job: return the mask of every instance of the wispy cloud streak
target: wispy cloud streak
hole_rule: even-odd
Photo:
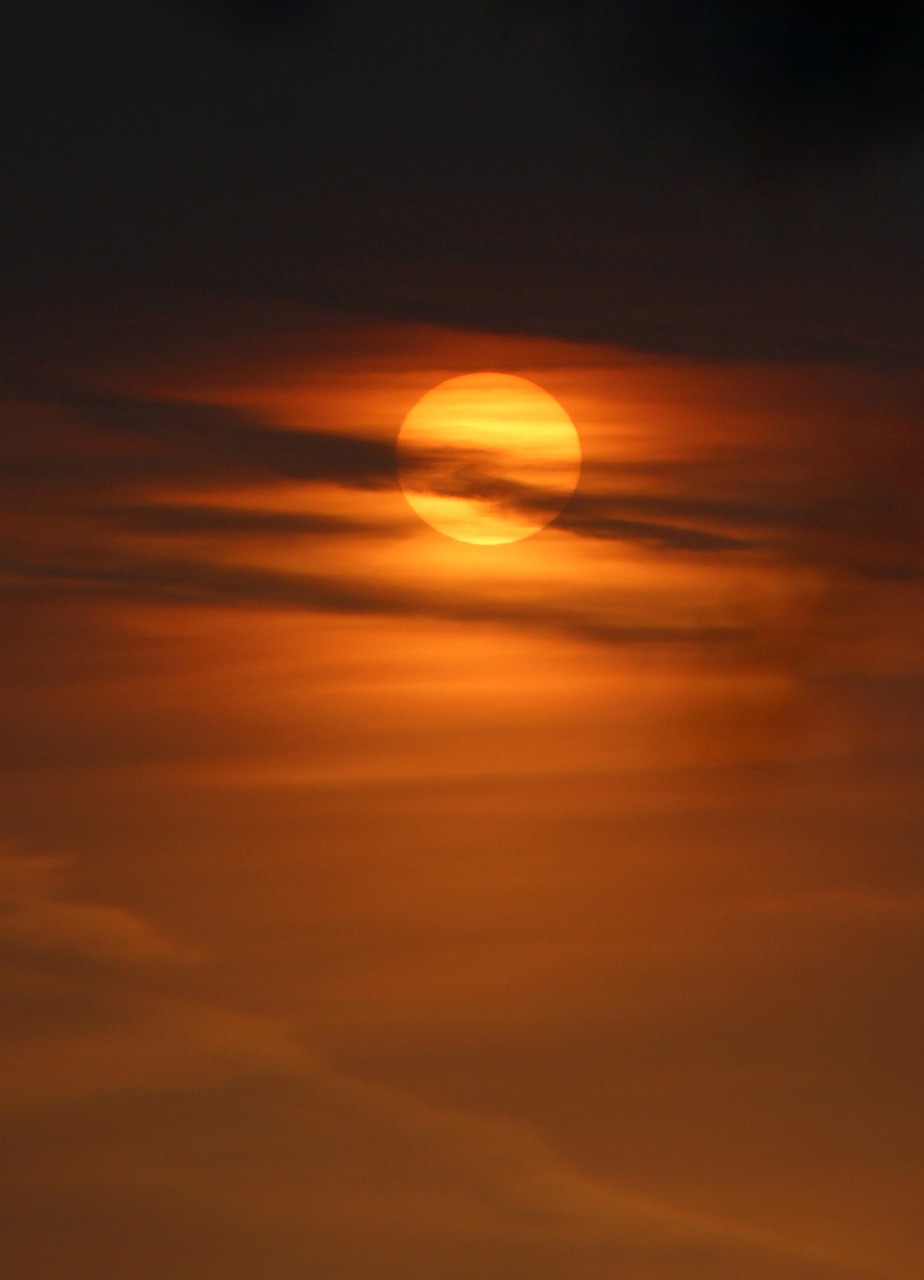
[[[131,559],[125,557],[105,563],[0,561],[0,583],[10,592],[36,588],[168,603],[313,611],[356,616],[421,617],[448,621],[508,625],[612,645],[657,644],[700,644],[742,642],[751,634],[745,627],[703,624],[677,625],[625,625],[586,613],[539,604],[431,594],[381,586],[369,580],[356,581],[267,569],[219,565],[190,559]]]

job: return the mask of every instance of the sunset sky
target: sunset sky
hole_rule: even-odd
[[[0,1277],[8,1280],[912,1280],[924,1273],[924,864],[924,444],[921,345],[924,174],[921,6],[449,0],[445,5],[165,0],[12,0],[0,19],[5,105],[0,117],[0,758]],[[517,542],[475,546],[435,531],[410,506],[399,480],[398,431],[415,404],[442,381],[487,372],[533,381],[559,403],[581,439],[578,488],[547,527]],[[527,526],[547,496],[449,446],[431,456],[410,441],[401,478],[437,461],[433,489]]]

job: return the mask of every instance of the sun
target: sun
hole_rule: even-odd
[[[400,484],[412,509],[434,529],[459,541],[483,545],[495,545],[519,541],[539,531],[558,515],[575,490],[580,472],[581,448],[578,434],[568,413],[554,397],[527,378],[494,372],[481,372],[447,379],[428,391],[407,414],[398,437],[398,465]]]

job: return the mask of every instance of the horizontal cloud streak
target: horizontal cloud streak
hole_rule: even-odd
[[[395,450],[392,442],[351,433],[275,427],[231,408],[185,402],[76,395],[70,392],[61,400],[83,424],[117,435],[142,440],[185,458],[192,466],[205,464],[214,477],[268,475],[296,480],[339,483],[362,489],[390,487],[395,483]]]
[[[178,402],[86,398],[70,402],[90,424],[121,434],[137,435],[175,451],[195,471],[202,464],[215,479],[227,478],[229,472],[311,482],[326,481],[357,489],[392,488],[397,484],[395,448],[388,442],[344,433],[273,427],[229,409]],[[419,469],[408,456],[403,462],[414,483],[437,495],[481,502],[499,511],[531,514],[556,504],[558,495],[546,491],[540,482],[529,484],[512,481],[498,471],[496,461],[477,450],[436,450],[419,455]],[[667,521],[645,520],[618,510],[615,500],[578,493],[555,522],[556,528],[586,537],[638,542],[661,549],[716,552],[750,549],[755,541],[723,530],[696,528]],[[154,509],[149,505],[132,517],[126,509],[116,514],[119,521],[147,531],[169,533],[306,533],[363,532],[362,525],[323,515],[235,512],[225,507],[223,517],[202,507]],[[690,500],[674,504],[674,514],[717,520],[772,520],[772,514],[737,503],[696,503]],[[672,515],[670,499],[648,498],[651,514]],[[626,494],[626,503],[636,508],[647,500]]]
[[[414,526],[411,514],[370,520],[312,508],[312,485],[327,484],[358,493],[394,493],[398,487],[395,440],[341,430],[278,426],[234,407],[83,392],[70,387],[47,388],[43,404],[48,435],[34,450],[29,447],[28,421],[18,424],[15,407],[8,407],[4,430],[20,443],[0,465],[0,486],[16,506],[33,512],[36,492],[50,512],[96,520],[107,537],[125,532],[173,538],[236,538],[393,537]],[[789,563],[809,564],[869,581],[918,581],[924,574],[917,505],[910,500],[909,477],[920,472],[918,444],[907,439],[908,475],[855,475],[853,467],[821,488],[812,469],[792,470],[793,457],[764,456],[759,439],[710,456],[679,457],[618,467],[593,459],[586,464],[579,489],[552,523],[555,530],[584,540],[638,545],[656,553],[693,556],[774,555]],[[493,459],[477,451],[432,451],[402,461],[439,496],[465,498],[506,513],[548,513],[552,496],[541,484],[511,481]],[[235,504],[233,489],[268,483],[304,484],[304,500],[295,511]],[[201,502],[202,489],[212,487],[224,501]],[[55,448],[72,438],[79,422],[81,447]],[[181,502],[182,489],[196,491],[190,503]],[[169,501],[157,501],[157,490],[169,488]]]
[[[759,545],[755,540],[717,531],[651,520],[640,520],[620,513],[618,505],[608,500],[577,496],[555,522],[555,527],[583,537],[605,540],[637,542],[662,550],[700,552],[724,552],[749,550]]]
[[[6,591],[48,589],[171,603],[313,611],[360,616],[423,617],[447,621],[506,625],[566,635],[607,645],[739,643],[749,637],[745,627],[714,625],[623,625],[590,615],[539,604],[498,601],[452,596],[440,596],[380,586],[370,581],[356,581],[267,569],[219,565],[197,560],[123,559],[118,561],[77,563],[8,560],[0,563],[0,583],[6,578]]]
[[[163,503],[99,507],[92,513],[126,531],[166,536],[259,537],[279,537],[346,534],[354,536],[380,536],[398,533],[399,526],[352,519],[327,513],[277,511],[220,505],[201,504]]]

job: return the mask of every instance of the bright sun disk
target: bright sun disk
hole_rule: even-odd
[[[577,486],[581,460],[580,440],[571,418],[557,400],[531,380],[508,374],[484,372],[447,379],[426,393],[407,414],[398,437],[399,478],[408,503],[420,517],[438,531],[462,542],[493,546],[522,540],[540,530],[559,514]]]

